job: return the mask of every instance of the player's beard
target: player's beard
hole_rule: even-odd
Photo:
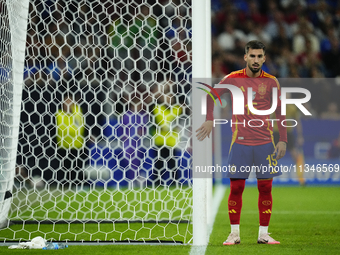
[[[256,69],[254,68],[249,64],[248,63],[248,67],[253,73],[254,74],[258,73],[261,69],[262,65],[258,65]]]

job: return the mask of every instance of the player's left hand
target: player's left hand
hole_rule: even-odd
[[[275,152],[277,156],[276,157],[277,160],[281,159],[285,154],[286,152],[286,143],[282,141],[279,141],[276,145],[274,152],[274,154]]]

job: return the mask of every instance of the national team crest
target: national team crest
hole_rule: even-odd
[[[266,93],[266,85],[262,83],[263,84],[258,85],[258,93],[261,95],[265,95]]]

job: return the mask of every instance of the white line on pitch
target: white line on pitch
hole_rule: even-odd
[[[212,203],[212,224],[208,229],[208,241],[211,233],[212,233],[214,221],[216,216],[221,202],[227,189],[225,185],[218,185],[215,190]],[[207,246],[192,246],[191,250],[190,251],[190,255],[204,255],[206,251]]]

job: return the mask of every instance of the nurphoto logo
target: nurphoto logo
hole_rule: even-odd
[[[281,90],[281,114],[286,116],[286,106],[289,104],[294,104],[304,115],[309,116],[313,115],[302,105],[310,101],[311,95],[310,91],[304,88],[294,87],[282,87]],[[232,103],[233,115],[244,115],[245,109],[245,97],[242,90],[238,87],[234,85],[230,84],[217,84],[213,87],[201,82],[196,82],[205,86],[211,90],[209,91],[200,87],[196,87],[208,93],[213,100],[216,106],[217,104],[215,99],[216,96],[220,102],[222,107],[222,101],[216,89],[225,89],[229,90],[233,98]],[[272,104],[270,109],[266,110],[260,110],[256,109],[253,105],[254,95],[257,93],[252,90],[252,87],[248,87],[247,100],[247,106],[249,110],[252,114],[259,115],[268,115],[272,114],[276,110],[278,103],[278,90],[274,87],[272,90]],[[257,119],[247,121],[251,123],[234,123],[230,121],[231,126],[234,124],[240,124],[247,125],[251,127],[261,127],[265,124],[263,120]],[[288,127],[294,127],[298,124],[296,120],[292,119],[287,119],[282,121],[281,125]],[[207,107],[206,97],[204,96],[202,99],[202,109],[201,111],[202,115],[206,115]],[[224,119],[214,119],[214,128],[216,124],[225,124],[229,122],[228,120]],[[304,95],[304,97],[298,98],[288,98],[287,95],[293,93],[299,93]],[[265,85],[261,84],[259,86],[259,94],[263,90],[265,90]],[[265,120],[271,122],[271,125],[274,126],[274,122],[279,119],[267,119]],[[261,123],[258,125],[252,125],[253,122]],[[287,125],[287,122],[292,122],[295,123],[291,125]],[[215,97],[212,94],[213,93]]]
[[[220,97],[216,90],[211,86],[201,82],[196,82],[198,83],[205,86],[211,90],[213,92],[220,102],[220,103],[222,107],[222,102]],[[197,87],[197,88],[202,90],[206,92],[206,93],[210,95],[210,96],[213,100],[216,106],[217,104],[217,103],[213,95],[207,90],[203,88]]]

